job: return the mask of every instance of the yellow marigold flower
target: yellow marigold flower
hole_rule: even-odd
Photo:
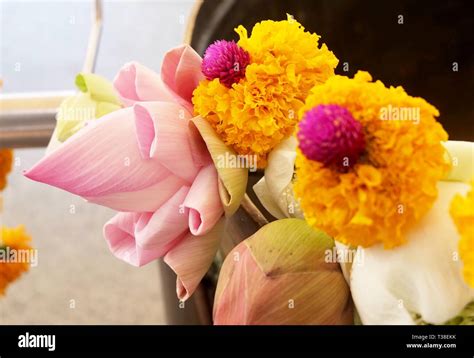
[[[29,235],[25,231],[24,226],[19,226],[15,228],[2,227],[0,239],[0,250],[13,249],[20,250],[30,250],[32,249],[30,245],[31,239]],[[4,295],[6,289],[9,284],[19,278],[23,272],[27,272],[29,269],[29,264],[26,262],[0,262],[0,296]]]
[[[436,184],[448,171],[450,166],[444,159],[445,150],[440,141],[447,141],[447,134],[435,118],[439,114],[437,109],[421,98],[409,96],[402,87],[386,88],[381,81],[373,82],[369,72],[358,72],[353,79],[343,76],[333,76],[323,85],[314,87],[300,112],[300,116],[319,105],[329,105],[347,109],[355,120],[361,124],[365,142],[363,151],[357,162],[344,170],[326,165],[320,161],[310,160],[299,150],[296,161],[296,179],[294,189],[308,222],[312,225],[327,232],[341,242],[351,245],[369,246],[382,242],[385,248],[392,248],[403,243],[405,230],[415,223],[429,210],[437,196]],[[416,114],[411,118],[401,118],[400,112]]]
[[[463,270],[463,274],[466,282],[472,287],[474,287],[474,187],[474,179],[471,183],[471,189],[465,197],[458,194],[453,199],[451,203],[450,212],[452,218],[460,234],[461,238],[459,242],[459,247],[460,255],[464,265]]]
[[[289,16],[287,21],[262,21],[254,26],[250,37],[248,37],[247,31],[241,24],[236,30],[240,37],[238,44],[249,52],[252,63],[261,64],[263,69],[271,73],[280,74],[284,72],[290,81],[296,81],[300,99],[304,101],[310,89],[316,84],[325,82],[328,78],[334,74],[334,69],[338,63],[336,56],[327,48],[326,44],[322,44],[320,48],[318,43],[320,38],[317,34],[306,32],[301,24]]]
[[[255,25],[249,38],[246,29],[240,25],[236,30],[240,37],[238,45],[250,55],[250,63],[245,69],[245,76],[229,88],[217,78],[209,80],[202,81],[193,94],[193,101],[195,113],[207,119],[224,142],[240,155],[256,155],[260,169],[265,167],[268,153],[278,144],[293,133],[298,120],[297,114],[310,90],[314,85],[322,83],[332,76],[338,60],[325,44],[318,46],[319,36],[305,31],[302,25],[292,19],[284,21],[264,21]]]
[[[2,148],[1,150],[0,148],[0,190],[3,190],[6,186],[7,182],[6,178],[8,173],[11,171],[13,158],[13,151],[10,149],[6,148]]]

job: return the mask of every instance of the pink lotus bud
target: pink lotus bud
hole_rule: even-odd
[[[261,325],[332,324],[353,324],[353,308],[349,288],[344,278],[337,260],[327,260],[327,253],[332,251],[335,242],[325,233],[312,229],[305,221],[297,219],[282,219],[266,225],[252,236],[241,243],[226,257],[220,273],[214,304],[214,323],[218,325]]]

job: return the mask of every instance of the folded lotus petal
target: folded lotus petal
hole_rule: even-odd
[[[438,187],[439,195],[432,208],[424,218],[407,233],[407,243],[392,250],[385,250],[380,245],[360,250],[360,264],[353,264],[351,272],[351,290],[360,318],[364,324],[414,324],[413,315],[419,314],[424,321],[433,324],[442,324],[460,313],[463,308],[474,299],[474,290],[465,283],[461,272],[462,262],[457,256],[459,236],[449,214],[449,207],[453,196],[457,193],[465,194],[469,189],[468,184],[457,182],[439,182]]]
[[[143,248],[137,245],[134,236],[135,227],[137,223],[142,215],[148,216],[150,214],[130,213],[119,213],[105,224],[103,232],[110,249],[116,257],[134,266],[142,266],[150,262],[163,255],[163,248],[158,246],[150,249]]]
[[[104,225],[103,232],[105,238],[113,254],[125,261],[129,262],[135,266],[139,266],[136,250],[133,237],[134,233],[135,221],[140,217],[141,213],[118,213]]]
[[[188,126],[190,116],[184,108],[176,103],[168,102],[142,102],[134,106],[136,128],[138,141],[142,157],[147,158],[153,158],[157,160],[169,170],[177,176],[191,184],[200,169],[194,163],[194,159],[190,148],[191,133]]]
[[[227,165],[224,158],[237,157],[237,154],[224,143],[214,130],[208,121],[198,115],[190,120],[190,126],[194,127],[193,131],[198,131],[201,137],[205,143],[209,153],[217,169],[219,178],[219,195],[225,211],[226,216],[230,216],[237,211],[245,194],[248,180],[248,169],[240,166],[236,167]]]
[[[168,265],[177,275],[177,295],[179,299],[185,301],[191,296],[208,270],[218,249],[220,240],[224,232],[224,219],[221,219],[208,233],[202,236],[195,236],[189,234],[167,253],[164,260]]]
[[[280,196],[281,194],[290,183],[293,178],[293,172],[296,155],[297,140],[295,136],[291,136],[275,147],[269,155],[267,167],[265,169],[265,176],[271,178],[267,183],[268,188],[274,197]]]
[[[192,95],[194,90],[198,85],[200,81],[204,79],[201,68],[202,59],[193,48],[188,45],[182,45],[171,50],[166,53],[163,62],[161,72],[161,76],[165,84],[172,90],[182,98],[191,104]]]
[[[281,219],[285,218],[289,216],[280,209],[275,199],[271,194],[268,188],[265,176],[263,176],[255,185],[254,183],[253,189],[256,195],[260,202],[263,206],[271,215],[277,219]]]
[[[28,178],[51,185],[81,196],[91,201],[105,205],[109,202],[114,202],[114,195],[119,195],[118,202],[122,211],[136,210],[147,189],[156,194],[161,189],[161,196],[170,197],[173,193],[164,192],[169,188],[154,187],[160,182],[166,179],[171,182],[169,171],[155,159],[142,159],[137,141],[133,108],[125,108],[111,113],[105,116],[99,121],[94,121],[90,123],[83,129],[68,139],[65,143],[38,162],[35,166],[25,173]],[[180,178],[175,178],[175,184],[168,187],[176,187]],[[137,193],[136,199],[133,193]],[[117,208],[114,204],[111,208]]]
[[[169,250],[184,233],[188,231],[188,210],[182,205],[189,191],[189,187],[183,186],[180,190],[157,210],[153,213],[149,213],[142,215],[136,223],[135,230],[135,237],[137,246],[150,250],[155,249],[159,251],[160,256],[164,256]]]
[[[219,196],[218,189],[218,182],[217,171],[212,163],[201,170],[195,179],[187,196],[184,202],[184,206],[189,208],[189,226],[190,232],[194,235],[202,235],[207,233],[216,223],[223,214],[224,212]]]
[[[297,144],[296,137],[292,136],[282,142],[272,150],[268,157],[268,164],[265,170],[265,175],[252,187],[258,198],[267,211],[278,219],[290,217],[305,218],[302,212],[299,208],[298,202],[295,198],[293,193],[292,184],[296,154],[296,148]]]
[[[123,104],[129,106],[133,105],[135,102],[146,101],[164,101],[175,102],[180,100],[178,95],[169,89],[163,82],[159,74],[139,63],[135,62],[131,62],[124,65],[117,74],[114,80],[114,85],[118,93]]]
[[[201,167],[207,166],[209,164],[213,163],[211,156],[204,140],[199,131],[191,120],[188,124],[190,139],[189,143],[191,148],[191,152],[193,157],[193,160],[196,166]]]

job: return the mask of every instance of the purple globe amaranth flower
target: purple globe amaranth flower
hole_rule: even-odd
[[[209,46],[206,51],[202,63],[202,72],[208,80],[219,78],[220,82],[229,88],[235,83],[245,76],[245,70],[250,61],[250,57],[247,51],[240,47],[233,41],[218,40]]]
[[[299,141],[299,147],[302,152],[308,159],[317,161],[322,163],[328,167],[334,167],[340,170],[346,170],[354,165],[357,161],[365,148],[365,140],[361,123],[354,119],[350,111],[341,106],[333,104],[327,105],[319,105],[306,112],[299,125],[298,137]]]

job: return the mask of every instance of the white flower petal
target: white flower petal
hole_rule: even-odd
[[[262,205],[277,219],[293,217],[304,218],[299,208],[298,204],[293,195],[292,184],[297,142],[296,137],[292,136],[282,142],[272,150],[268,157],[268,164],[265,170],[265,175],[253,188]]]
[[[271,194],[267,186],[266,179],[264,175],[253,187],[253,189],[260,202],[271,215],[278,219],[282,219],[287,217],[287,215],[281,211],[277,203],[274,199],[275,199]]]
[[[418,313],[424,321],[434,324],[442,324],[459,313],[465,305],[474,299],[474,291],[464,282],[461,272],[462,264],[457,252],[459,236],[449,214],[450,201],[456,193],[465,194],[469,188],[468,184],[457,182],[440,182],[438,185],[439,195],[431,210],[407,235],[407,243],[392,250],[384,250],[382,245],[364,249],[362,265],[352,265],[351,278],[351,290],[360,318],[364,324],[414,324],[411,314]]]

